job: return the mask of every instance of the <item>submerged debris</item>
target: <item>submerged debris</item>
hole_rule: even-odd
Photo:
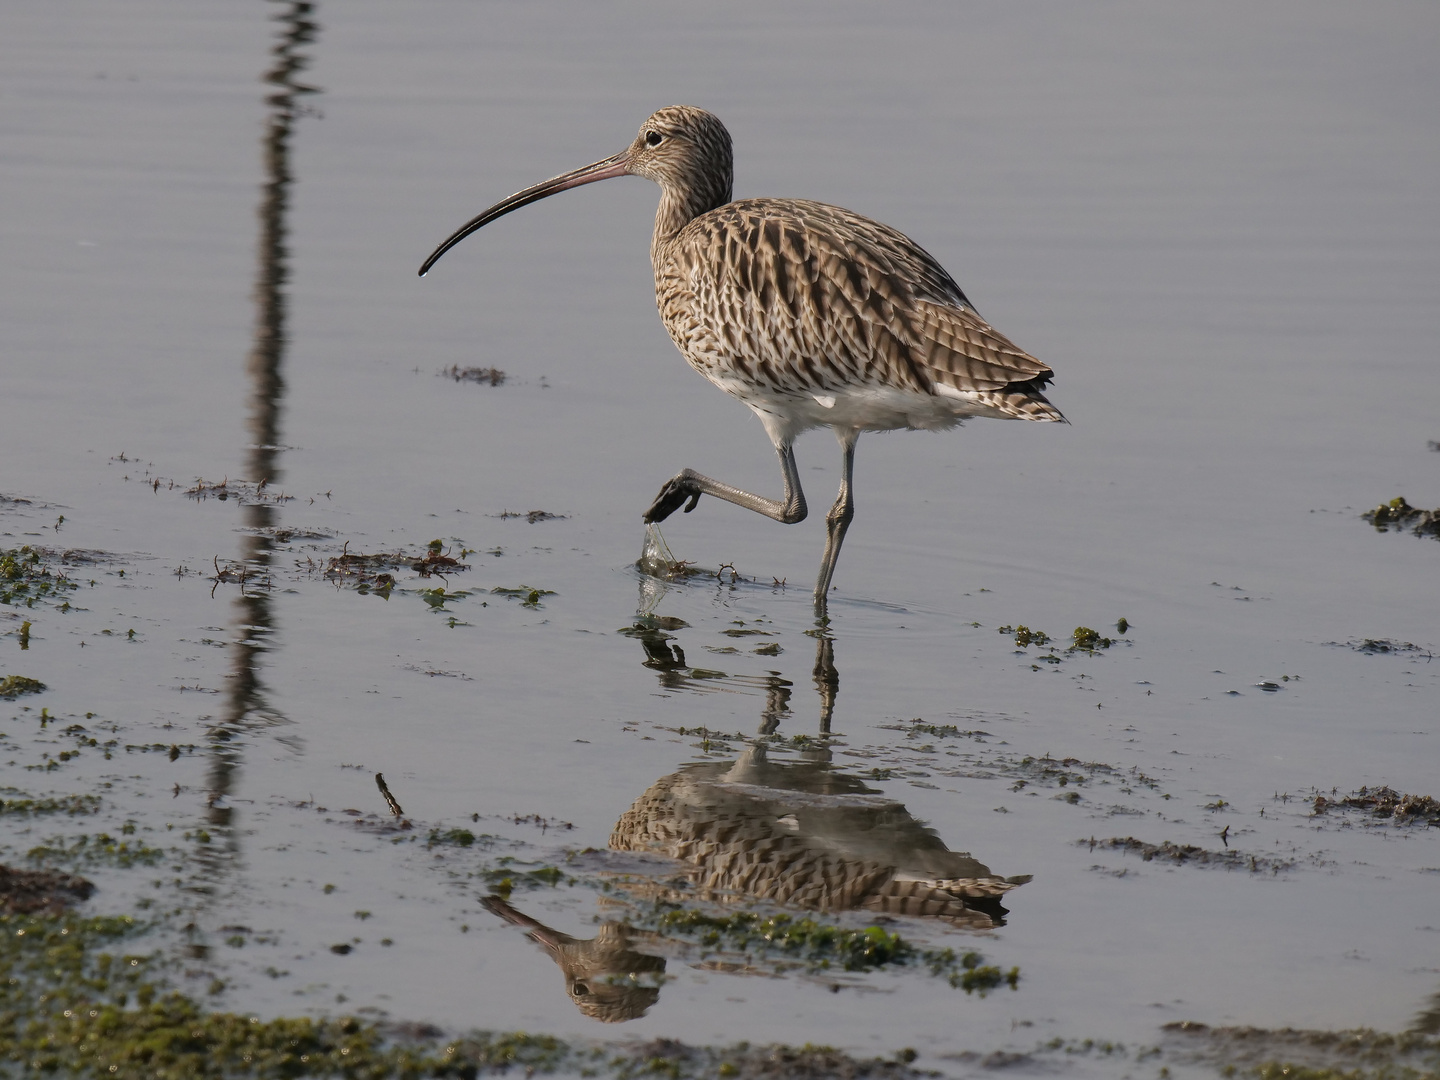
[[[1073,631],[1071,644],[1065,651],[1070,653],[1079,652],[1093,653],[1100,649],[1107,649],[1116,643],[1116,639],[1105,637],[1090,627],[1080,626]],[[999,633],[1013,636],[1018,649],[1025,649],[1032,645],[1043,647],[1055,640],[1043,631],[1020,624],[1015,626],[1007,625],[998,628]],[[1038,658],[1052,664],[1061,663],[1063,659],[1052,646],[1046,654]],[[1129,622],[1122,618],[1117,623],[1117,628],[1122,635],[1129,629]]]
[[[367,554],[348,552],[348,541],[341,554],[330,558],[323,571],[323,577],[333,581],[353,581],[362,592],[374,591],[386,597],[395,583],[395,577],[387,571],[407,567],[424,577],[445,575],[468,570],[470,565],[450,555],[442,540],[437,539],[429,542],[425,554],[417,558],[402,551]],[[462,558],[470,552],[462,548],[460,554]]]
[[[438,845],[448,845],[468,848],[476,843],[477,835],[470,830],[456,827],[443,830],[439,828],[432,829],[428,835],[426,841],[427,847],[432,848]],[[482,833],[479,839],[488,843],[493,842],[494,837]]]
[[[139,839],[122,839],[102,832],[94,834],[81,834],[68,841],[63,837],[55,837],[32,848],[26,854],[26,858],[33,863],[41,864],[98,867],[130,868],[137,866],[153,866],[165,861],[166,850],[152,846]],[[127,823],[121,830],[122,837],[134,831],[134,823]],[[209,843],[209,835],[202,829],[198,835],[201,843]]]
[[[468,565],[450,556],[441,540],[435,539],[428,544],[426,556],[411,564],[411,568],[422,576],[439,575],[470,569]]]
[[[58,555],[54,552],[26,545],[16,549],[0,550],[0,603],[20,607],[34,608],[37,602],[63,602],[63,593],[78,589],[78,584],[67,577],[62,569],[52,573],[51,566],[56,561],[65,562],[80,561],[70,552]]]
[[[1076,842],[1080,845],[1088,845],[1090,849],[1103,848],[1139,854],[1146,863],[1158,859],[1178,864],[1192,864],[1204,866],[1219,866],[1231,869],[1244,869],[1254,872],[1268,871],[1274,873],[1293,868],[1296,861],[1266,856],[1248,855],[1238,851],[1211,851],[1189,844],[1177,844],[1167,841],[1157,845],[1131,837],[1097,840],[1093,837]]]
[[[1424,652],[1428,658],[1429,652],[1415,643],[1397,641],[1393,639],[1372,639],[1368,638],[1359,641],[1343,642],[1326,642],[1327,645],[1348,647],[1355,651],[1368,654],[1383,654],[1409,652]]]
[[[225,1076],[236,1079],[287,1076],[394,1077],[561,1074],[619,1078],[656,1075],[682,1080],[721,1077],[748,1080],[863,1078],[917,1080],[924,1075],[909,1066],[915,1051],[903,1050],[888,1059],[859,1059],[829,1048],[810,1046],[692,1046],[670,1040],[604,1042],[519,1032],[474,1031],[456,1038],[427,1023],[382,1024],[355,1017],[260,1017],[214,1010],[169,985],[158,953],[146,951],[141,939],[149,927],[128,916],[83,918],[67,915],[0,915],[0,968],[10,976],[0,982],[0,1039],[8,1061],[26,1063],[29,1075],[151,1077]]]
[[[91,794],[74,794],[36,798],[23,797],[0,800],[0,814],[24,816],[38,816],[52,814],[65,814],[71,816],[95,814],[99,811],[101,801],[98,796]]]
[[[999,633],[1013,635],[1017,648],[1023,649],[1032,644],[1039,646],[1044,646],[1052,640],[1045,632],[1038,630],[1032,630],[1023,624],[1012,627],[1008,625],[997,628]]]
[[[500,595],[510,599],[518,599],[522,607],[537,610],[543,608],[542,597],[556,595],[553,590],[541,589],[523,585],[514,588],[500,587],[490,589],[491,595]]]
[[[282,526],[270,526],[237,530],[248,535],[266,537],[272,539],[278,543],[290,543],[294,541],[315,541],[332,539],[334,534],[316,529]]]
[[[1221,1067],[1224,1075],[1236,1075],[1240,1069],[1260,1080],[1278,1080],[1283,1077],[1298,1080],[1381,1080],[1434,1077],[1440,1069],[1440,1039],[1416,1031],[1394,1034],[1367,1029],[1320,1031],[1288,1029],[1271,1030],[1249,1027],[1213,1027],[1187,1020],[1163,1026],[1171,1045]]]
[[[809,1044],[799,1047],[775,1045],[757,1046],[741,1043],[731,1047],[692,1047],[668,1038],[630,1046],[631,1061],[611,1060],[617,1075],[637,1075],[640,1068],[646,1073],[680,1078],[723,1077],[733,1080],[906,1080],[935,1074],[914,1069],[908,1064],[917,1056],[913,1050],[902,1050],[892,1059],[872,1058],[860,1060],[834,1048]]]
[[[442,587],[438,587],[431,589],[420,589],[417,595],[435,612],[447,612],[451,609],[445,608],[444,604],[464,599],[472,594],[463,590],[448,591]],[[389,590],[376,590],[384,593]]]
[[[192,486],[183,492],[188,497],[200,502],[213,497],[223,502],[233,498],[243,505],[255,503],[276,504],[293,501],[294,497],[278,491],[268,491],[269,478],[258,481],[231,480],[227,477],[218,482],[210,482],[198,477]]]
[[[239,584],[243,593],[246,586],[251,583],[251,567],[248,563],[227,561],[226,567],[219,567],[218,555],[213,557],[215,573],[209,580],[213,581],[212,597],[219,584]],[[269,572],[264,572],[257,576],[254,583],[257,587],[268,590],[274,586]]]
[[[457,382],[468,382],[498,386],[504,383],[507,377],[506,372],[494,367],[469,367],[461,368],[457,364],[448,369],[442,369],[438,374],[452,379]]]
[[[710,914],[693,908],[657,903],[654,914],[644,921],[661,932],[677,933],[698,939],[702,945],[764,955],[771,952],[795,958],[814,971],[836,968],[846,971],[866,971],[892,965],[924,964],[933,976],[946,978],[950,986],[983,996],[1005,984],[1016,990],[1020,974],[1017,966],[1004,973],[998,966],[983,964],[983,955],[973,951],[958,953],[950,948],[922,949],[884,927],[847,928],[819,921],[809,916],[795,917],[782,913],[767,916],[745,911],[727,915]]]
[[[1159,783],[1136,768],[1125,769],[1098,762],[1087,762],[1071,757],[1056,759],[1047,754],[1037,758],[1029,755],[1018,758],[996,755],[989,760],[988,766],[1016,779],[1010,790],[1019,791],[1028,785],[1053,786],[1083,785],[1099,777],[1113,777],[1126,785],[1135,784],[1158,790]]]
[[[396,568],[408,562],[409,558],[403,552],[370,554],[348,553],[348,540],[341,555],[331,557],[324,571],[324,576],[328,578],[372,575],[379,570]]]
[[[981,729],[961,729],[955,724],[929,724],[919,717],[910,722],[911,727],[907,728],[897,725],[881,725],[891,729],[904,731],[907,738],[916,738],[924,736],[936,738],[968,738],[981,743],[987,738],[993,737],[992,733]]]
[[[42,692],[47,688],[45,684],[35,679],[17,675],[11,675],[0,679],[0,698],[12,700],[21,695]]]
[[[1314,802],[1314,813],[1318,815],[1333,810],[1360,809],[1370,811],[1376,818],[1392,818],[1399,824],[1423,822],[1430,825],[1440,825],[1440,802],[1429,796],[1404,795],[1387,786],[1372,789],[1364,787],[1344,798],[1336,798],[1317,795]]]
[[[1115,640],[1101,635],[1096,631],[1088,627],[1080,626],[1073,631],[1073,643],[1068,651],[1083,651],[1092,653],[1099,649],[1107,649],[1115,644]]]
[[[0,865],[0,914],[17,915],[45,912],[55,914],[72,904],[88,899],[95,889],[92,883],[80,877],[53,870],[27,871]]]
[[[711,575],[713,571],[706,571],[685,560],[679,560],[674,556],[660,532],[658,525],[652,522],[646,524],[645,540],[641,555],[635,565],[644,574],[666,581],[673,581],[701,575]]]
[[[1440,510],[1423,510],[1412,506],[1402,497],[1397,497],[1361,515],[1379,531],[1386,532],[1393,526],[1398,531],[1407,527],[1415,536],[1432,536],[1440,540]]]

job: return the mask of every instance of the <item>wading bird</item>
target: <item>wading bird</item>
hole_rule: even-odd
[[[792,446],[799,433],[824,425],[833,428],[844,454],[838,497],[827,516],[827,541],[813,598],[822,616],[839,552],[855,509],[851,490],[855,444],[861,431],[947,429],[972,416],[1065,422],[1041,391],[1053,376],[1049,366],[1022,351],[982,319],[956,283],[928,253],[895,229],[837,207],[799,199],[732,199],[732,144],[720,119],[699,108],[672,105],[651,115],[632,144],[618,154],[520,191],[466,223],[432,253],[419,270],[422,277],[444,253],[476,230],[511,211],[572,187],[625,175],[647,177],[662,188],[651,245],[658,313],[671,337],[692,368],[755,411],[777,451],[785,490],[781,500],[765,498],[686,469],[667,481],[643,517],[647,523],[662,521],[683,505],[688,513],[705,493],[791,525],[808,515]]]

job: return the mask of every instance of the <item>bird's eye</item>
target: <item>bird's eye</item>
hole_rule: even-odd
[[[663,140],[663,135],[656,131],[651,131],[646,134],[645,139],[647,146],[654,147],[659,145]]]

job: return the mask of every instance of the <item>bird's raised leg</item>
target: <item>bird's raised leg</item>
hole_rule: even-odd
[[[827,515],[827,540],[814,596],[817,615],[824,617],[827,604],[827,597],[839,553],[846,533],[854,515],[854,502],[851,490],[855,447],[860,431],[852,429],[835,429],[841,445],[843,457],[841,485],[835,502]]]
[[[782,500],[771,500],[720,482],[686,468],[665,484],[643,517],[646,523],[662,521],[688,501],[684,512],[693,510],[701,494],[707,494],[749,509],[785,524],[799,523],[807,516],[807,507],[799,479],[792,444],[788,442],[776,446],[782,467],[784,480],[784,496]]]

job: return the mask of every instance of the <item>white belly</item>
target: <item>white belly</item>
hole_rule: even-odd
[[[712,382],[750,407],[756,413],[777,445],[788,442],[804,431],[821,426],[860,431],[919,430],[944,430],[955,426],[966,418],[979,416],[1000,417],[1006,415],[962,393],[943,386],[944,395],[925,394],[879,385],[862,385],[819,395],[767,393],[746,382],[710,376]]]

